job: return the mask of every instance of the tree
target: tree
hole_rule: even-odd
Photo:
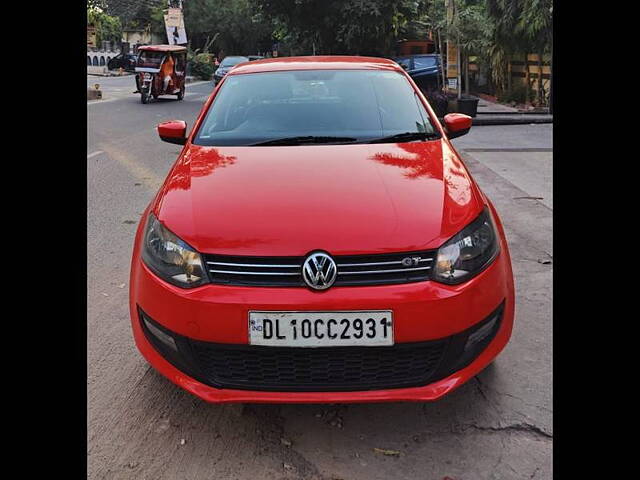
[[[538,71],[536,97],[539,104],[545,101],[542,86],[542,59],[544,54],[552,51],[552,0],[521,0],[522,7],[521,14],[516,26],[516,30],[538,55]]]
[[[490,57],[492,76],[495,84],[499,91],[506,91],[509,87],[510,77],[507,79],[508,69],[508,62],[511,55],[518,51],[522,51],[523,45],[522,38],[516,35],[515,28],[521,11],[520,4],[520,0],[486,0],[487,13],[492,22],[492,30],[491,41],[488,52]]]
[[[131,28],[146,28],[151,22],[152,13],[159,8],[162,9],[167,8],[167,0],[97,0],[99,3],[106,4],[105,12],[112,16],[118,17],[124,27]]]
[[[418,16],[420,8],[424,1],[401,0],[252,0],[264,16],[271,19],[273,23],[288,41],[290,48],[298,53],[333,54],[353,54],[387,56],[392,55],[395,43],[411,19]]]
[[[122,35],[122,25],[119,18],[108,15],[98,7],[87,8],[87,25],[93,25],[96,29],[96,44],[101,45],[103,41],[109,41],[117,44],[121,39]]]
[[[482,56],[487,49],[490,43],[491,29],[491,25],[486,13],[485,5],[471,0],[457,0],[456,5],[456,11],[453,22],[449,27],[449,32],[450,38],[455,38],[461,53],[461,58],[465,66],[464,73],[466,94],[468,93],[469,85],[469,77],[468,70],[469,56],[475,53]],[[458,92],[460,97],[461,85]]]
[[[489,49],[492,66],[492,75],[499,88],[503,90],[507,87],[505,80],[509,57],[515,53],[525,53],[525,68],[528,76],[528,52],[538,52],[540,68],[542,64],[542,55],[551,51],[552,47],[552,0],[485,0],[488,15],[493,24],[491,41]],[[543,101],[541,76],[539,76],[537,97],[539,101]],[[527,78],[527,93],[530,87]]]
[[[227,53],[234,54],[249,54],[267,50],[271,45],[274,26],[270,20],[264,17],[251,0],[201,0],[196,2],[185,2],[183,7],[185,19],[185,26],[193,47],[202,49],[218,33],[218,36],[210,47],[215,53],[221,50]]]

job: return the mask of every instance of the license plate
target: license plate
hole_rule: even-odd
[[[249,312],[249,344],[256,345],[290,347],[378,346],[388,346],[394,344],[392,310],[378,310],[376,311],[341,311],[319,312],[289,312],[255,311]]]

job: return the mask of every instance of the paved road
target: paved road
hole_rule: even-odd
[[[90,479],[381,479],[550,479],[552,438],[551,353],[551,206],[544,203],[548,188],[545,175],[535,173],[550,167],[550,127],[539,126],[478,127],[454,143],[469,150],[464,157],[484,191],[493,199],[506,227],[516,274],[517,299],[516,322],[511,342],[492,367],[439,402],[419,404],[236,406],[207,404],[181,390],[150,369],[135,348],[130,331],[127,302],[129,262],[136,224],[179,152],[179,147],[160,142],[153,126],[161,120],[184,119],[191,126],[212,85],[207,83],[187,87],[187,95],[182,103],[172,99],[141,105],[136,95],[128,94],[88,105],[88,408],[88,458]],[[373,448],[400,450],[400,457],[390,457],[374,452]],[[548,154],[549,158],[530,158],[530,153]],[[524,148],[536,150],[527,152],[511,151]]]
[[[102,100],[95,100],[88,102],[88,104],[101,103],[108,103],[115,100],[124,99],[132,100],[137,98],[139,102],[139,95],[132,94],[136,90],[135,79],[134,75],[128,75],[109,77],[105,77],[93,75],[87,75],[87,88],[94,88],[97,83],[102,93]],[[187,85],[194,89],[187,88],[187,94],[195,95],[201,95],[202,91],[195,89],[196,86],[204,84],[208,86],[212,86],[212,82],[205,82],[199,81]],[[171,100],[175,100],[175,97],[168,96],[164,97],[167,101]],[[210,92],[211,88],[205,88],[206,93]]]

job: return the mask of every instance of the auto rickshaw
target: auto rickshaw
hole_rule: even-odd
[[[183,100],[185,89],[185,76],[187,48],[183,46],[171,45],[148,45],[138,47],[138,60],[135,68],[137,92],[141,93],[141,103],[146,104],[152,96],[155,100],[161,95],[176,95],[178,100]]]

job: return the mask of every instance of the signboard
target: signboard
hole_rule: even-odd
[[[451,42],[448,42],[447,47],[447,77],[457,77],[458,73],[458,67],[457,63],[458,59],[458,50],[456,45]]]
[[[166,27],[178,27],[182,26],[183,19],[182,18],[182,11],[177,8],[168,8],[168,12],[165,16],[165,23]]]
[[[453,90],[457,90],[457,78],[449,78],[448,81],[448,89]]]
[[[188,43],[182,10],[178,8],[170,8],[164,18],[167,35],[167,43],[173,45],[183,45]]]
[[[90,47],[96,47],[96,30],[95,26],[89,26],[88,24],[87,29],[87,46]]]

